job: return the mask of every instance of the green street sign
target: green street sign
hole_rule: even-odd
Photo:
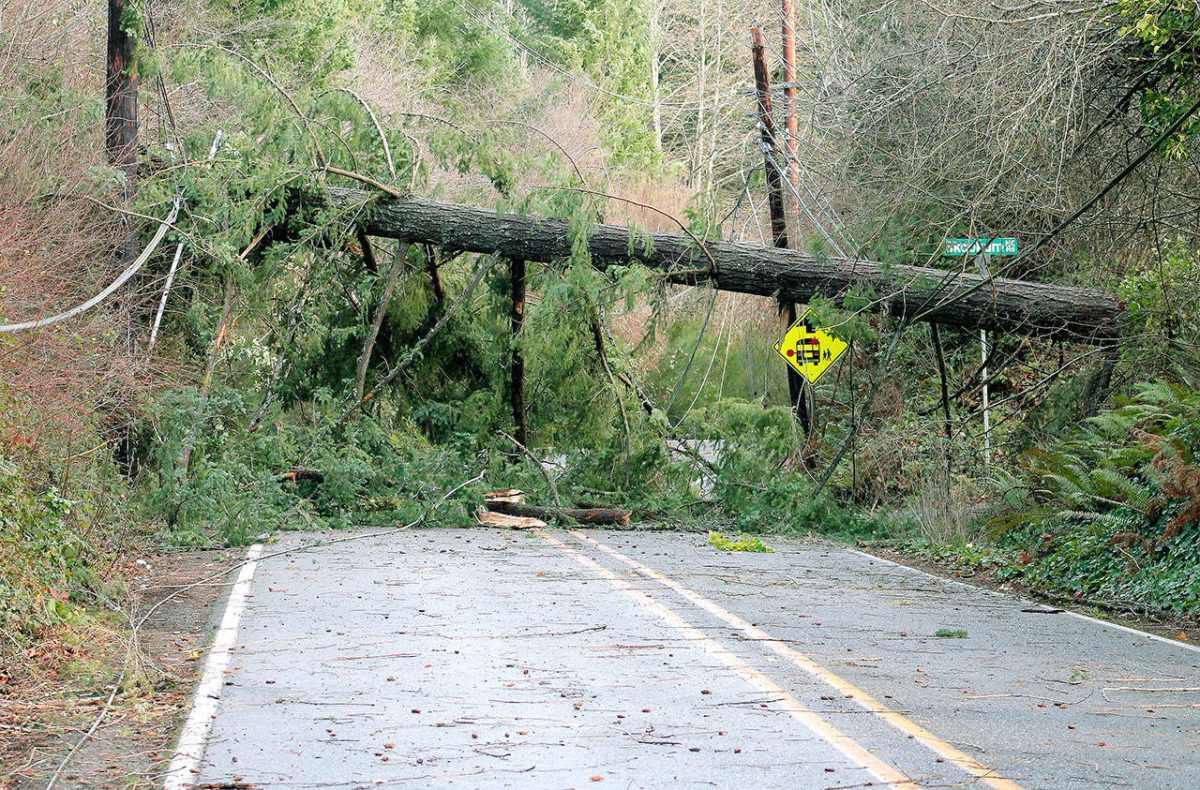
[[[1018,238],[992,238],[985,249],[983,247],[984,242],[988,242],[988,238],[958,238],[954,239],[947,239],[944,244],[942,255],[958,257],[983,253],[988,255],[1009,256],[1018,254]]]

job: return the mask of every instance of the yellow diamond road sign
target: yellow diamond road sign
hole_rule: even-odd
[[[838,360],[848,350],[848,344],[821,329],[813,328],[807,319],[808,311],[790,327],[782,341],[776,343],[774,347],[789,365],[811,384],[815,384]]]

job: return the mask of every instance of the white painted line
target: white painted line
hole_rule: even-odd
[[[230,662],[232,648],[235,642],[240,619],[245,607],[259,558],[264,548],[262,544],[256,544],[248,550],[242,568],[231,590],[224,614],[204,665],[201,679],[194,692],[191,710],[186,721],[164,781],[164,790],[185,790],[196,782],[202,757],[218,707],[224,674]]]
[[[1200,652],[1200,647],[1187,643],[1108,621],[1069,610],[1065,608],[1063,613],[1076,618],[1098,624],[1108,628],[1147,638],[1195,652]]]
[[[573,530],[569,533],[579,540],[590,544],[644,576],[655,581],[734,628],[747,635],[816,678],[824,682],[864,709],[876,715],[898,730],[964,771],[986,786],[995,790],[1022,790],[1021,786],[922,727],[904,715],[892,709],[849,681],[753,624],[681,584],[665,574],[646,565],[577,530]]]
[[[901,788],[916,788],[918,784],[890,764],[871,752],[806,706],[766,675],[748,664],[727,648],[707,635],[669,608],[631,585],[619,576],[555,537],[543,532],[542,537],[587,569],[600,575],[639,604],[648,608],[687,638],[721,661],[750,685],[776,699],[772,704],[785,710],[813,733],[824,740],[840,752],[854,764],[863,768],[886,785]]]
[[[853,548],[845,547],[851,552],[867,558],[898,567],[911,572],[950,584],[963,587],[973,591],[1006,598],[1015,601],[1020,600],[1020,596],[1013,595],[1002,592],[990,590],[957,580],[945,578],[921,569],[912,567],[895,561]],[[1145,631],[1083,614],[1064,608],[1062,613],[1115,630],[1161,642],[1176,647],[1200,653],[1200,646],[1172,639]]]

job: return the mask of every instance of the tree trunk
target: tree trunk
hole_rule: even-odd
[[[527,445],[527,430],[524,391],[525,369],[525,357],[521,346],[526,302],[526,265],[524,259],[517,258],[510,261],[511,307],[510,319],[511,325],[512,349],[510,379],[510,396],[515,428],[515,437],[520,444]]]
[[[138,77],[134,62],[134,40],[123,27],[122,20],[131,0],[108,0],[108,16],[105,97],[106,103],[105,146],[108,162],[124,174],[123,197],[125,205],[131,203],[136,194],[138,121]],[[121,343],[128,354],[136,348],[135,310],[137,303],[136,297],[128,297],[121,327]],[[123,265],[137,255],[138,230],[136,224],[125,220],[123,239],[114,251],[117,259]],[[137,293],[133,288],[128,288],[127,293]]]
[[[364,396],[366,379],[369,371],[373,351],[388,310],[398,277],[404,268],[408,245],[401,242],[395,253],[392,267],[387,275],[376,311],[367,333],[357,366],[354,390],[354,402],[361,402]],[[361,234],[360,242],[363,246],[364,258],[370,260],[370,268],[377,273],[378,265],[368,238],[365,234]]]
[[[896,316],[968,328],[1087,342],[1100,342],[1119,337],[1125,308],[1117,298],[1103,291],[1001,278],[988,279],[976,274],[813,254],[735,242],[707,242],[702,252],[690,236],[664,233],[640,234],[622,226],[597,225],[587,240],[593,265],[602,270],[634,260],[667,273],[670,282],[692,285],[708,283],[721,290],[759,295],[803,303],[820,294],[834,299],[854,286],[871,288],[876,295],[869,308],[887,311]],[[366,213],[365,228],[372,235],[441,246],[454,250],[542,262],[562,261],[572,256],[572,236],[567,221],[499,213],[492,209],[440,202],[414,197],[381,199]],[[371,197],[361,190],[332,188],[327,193],[335,205],[360,205]]]

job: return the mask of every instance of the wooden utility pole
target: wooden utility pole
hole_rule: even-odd
[[[105,148],[108,162],[124,174],[123,197],[126,204],[131,203],[136,194],[138,122],[138,77],[134,60],[134,39],[124,27],[123,19],[132,0],[108,0],[108,17],[105,95],[106,106],[105,125]],[[138,230],[133,223],[126,221],[124,239],[114,252],[122,266],[137,255]],[[134,296],[127,304],[122,332],[126,352],[132,353],[137,345],[132,312],[137,300]],[[131,441],[129,426],[124,425],[122,442],[127,448]]]
[[[788,149],[788,172],[793,188],[793,200],[798,203],[799,175],[798,152],[797,83],[795,21],[794,0],[782,0],[783,21],[782,26],[782,42],[784,66],[784,85],[786,129],[786,142]]]
[[[122,20],[130,0],[108,0],[108,32],[106,70],[106,128],[105,145],[109,163],[125,172],[125,196],[127,200],[134,196],[137,172],[138,106],[138,77],[134,61],[134,40],[123,27]]]
[[[752,28],[754,69],[762,143],[764,152],[773,245],[778,248],[789,249],[783,190],[783,177],[779,165],[779,153],[774,122],[769,73],[767,67],[763,34],[760,28]],[[789,366],[787,371],[790,403],[794,414],[799,418],[807,440],[811,434],[812,422],[808,407],[805,383],[801,375]],[[798,319],[795,302],[781,299],[778,304],[778,312],[786,327],[790,327]]]
[[[515,427],[515,437],[520,444],[527,445],[527,429],[524,390],[525,368],[525,359],[521,345],[526,303],[526,260],[514,257],[510,262],[511,300],[511,311],[510,315],[512,344],[510,387],[510,395]]]
[[[773,106],[770,91],[770,79],[766,61],[763,35],[761,28],[752,28],[753,56],[761,138],[764,152],[773,246],[785,249],[789,247],[784,207],[782,176],[779,166],[777,138],[773,115]]]

